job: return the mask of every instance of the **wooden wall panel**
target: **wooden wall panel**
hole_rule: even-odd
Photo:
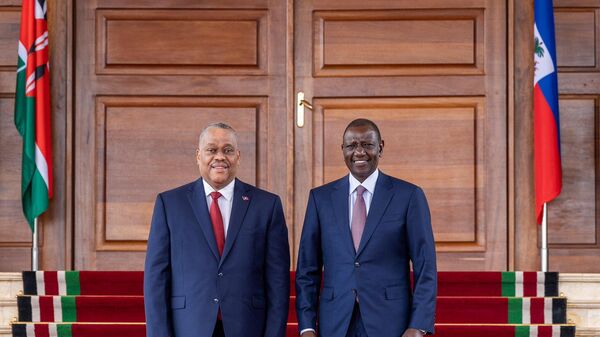
[[[17,56],[17,43],[19,35],[20,7],[10,7],[0,1],[0,235],[0,272],[27,269],[31,263],[30,255],[32,238],[31,232],[22,212],[21,201],[21,154],[22,140],[14,125],[14,103],[15,79]]]
[[[16,80],[16,66],[14,67],[0,67],[0,93],[14,92],[15,88]]]
[[[315,76],[359,76],[417,74],[474,74],[483,72],[483,45],[479,40],[483,38],[483,10],[460,10],[399,10],[377,11],[315,11],[314,16],[314,64]]]
[[[75,269],[142,269],[153,205],[157,193],[193,181],[199,177],[195,156],[198,134],[208,122],[224,121],[238,130],[242,158],[239,173],[241,179],[280,195],[288,213],[291,208],[289,184],[291,156],[288,151],[291,121],[288,100],[289,76],[291,72],[285,60],[289,57],[286,42],[288,38],[287,3],[279,1],[183,1],[149,2],[140,0],[120,1],[75,2],[76,66],[75,109],[75,163],[74,239]]]
[[[507,171],[506,58],[506,2],[485,0],[441,2],[436,0],[414,1],[320,1],[298,1],[295,11],[295,89],[305,93],[305,99],[312,102],[315,110],[306,114],[306,126],[297,129],[295,137],[295,222],[302,222],[309,189],[347,173],[339,148],[344,127],[354,117],[371,118],[379,122],[386,144],[381,167],[388,173],[422,185],[432,205],[440,269],[506,269],[508,260],[507,223]],[[301,235],[297,226],[296,238]]]
[[[550,269],[562,272],[598,272],[598,256],[600,256],[600,241],[598,195],[600,190],[599,169],[600,158],[599,113],[600,86],[597,81],[600,74],[600,3],[559,0],[554,2],[556,15],[557,57],[559,76],[559,103],[561,123],[561,147],[563,174],[563,189],[558,199],[548,204],[549,214],[548,218],[550,251],[549,256]]]
[[[159,74],[163,72],[189,74],[267,74],[267,59],[267,11],[259,10],[236,11],[232,10],[122,10],[96,10],[96,32],[98,36],[97,53],[97,70],[99,74],[139,73],[150,73]]]
[[[31,269],[31,231],[22,213],[20,193],[21,185],[21,151],[22,141],[14,125],[13,119],[14,109],[13,105],[16,76],[17,51],[20,25],[21,0],[0,0],[0,186],[0,271],[18,271]],[[66,129],[66,66],[68,50],[66,42],[68,0],[48,0],[49,40],[50,44],[52,115],[54,178],[55,191],[48,210],[40,218],[39,244],[40,250],[39,256],[40,268],[55,270],[65,268],[67,245],[65,234],[66,224],[66,195],[65,180],[66,158],[65,154],[67,134]]]
[[[14,90],[15,83],[6,83],[10,73],[14,73],[16,69],[15,41],[18,41],[19,13],[18,8],[6,7],[0,7],[0,77],[5,79],[0,87],[0,234],[1,232],[0,247],[1,255],[15,256],[8,251],[23,250],[15,247],[31,247],[31,232],[22,214],[20,198],[21,185],[20,176],[21,150],[22,142],[13,122],[14,110]],[[13,268],[19,266],[23,261],[15,261],[7,257],[0,264],[0,271],[9,271]]]
[[[556,246],[567,244],[584,245],[597,244],[598,233],[596,217],[599,213],[597,209],[596,180],[596,173],[598,169],[596,162],[597,155],[600,151],[597,141],[598,129],[598,100],[591,98],[573,98],[571,99],[561,99],[559,103],[561,111],[561,149],[563,176],[563,186],[561,194],[549,207],[548,221],[553,226],[549,226],[549,243]]]
[[[597,70],[599,66],[597,49],[600,41],[597,35],[598,26],[597,28],[598,15],[600,11],[592,9],[562,9],[558,8],[555,13],[556,37],[557,59],[560,71],[569,71],[569,68],[593,68]]]
[[[31,265],[31,240],[30,238],[29,243],[26,247],[18,247],[14,244],[3,246],[1,246],[0,263],[1,268],[0,269],[1,272],[16,272],[29,269]],[[6,233],[10,235],[10,232]]]
[[[238,177],[244,181],[255,185],[266,182],[266,172],[258,169],[267,155],[259,149],[266,149],[266,138],[258,136],[266,133],[266,100],[262,98],[193,98],[177,99],[161,97],[102,97],[97,98],[96,129],[97,190],[96,231],[97,239],[96,246],[98,250],[145,250],[145,243],[149,233],[148,221],[151,217],[156,194],[197,179],[199,175],[195,159],[199,130],[206,124],[221,120],[231,120],[230,124],[237,132],[244,165],[239,166]]]
[[[506,102],[505,91],[505,19],[513,20],[514,36],[508,36],[508,58],[515,57],[513,65],[509,64],[508,77],[514,71],[515,147],[513,166],[508,165],[509,173],[515,168],[515,181],[514,219],[517,228],[528,227],[515,234],[516,269],[537,269],[537,251],[532,209],[531,126],[529,119],[531,104],[528,86],[532,81],[531,49],[532,1],[507,1],[516,10],[507,12],[505,3],[494,0],[428,0],[420,2],[401,0],[390,2],[383,0],[366,3],[362,0],[313,0],[316,11],[305,10],[304,1],[296,1],[295,28],[303,35],[302,27],[312,27],[323,32],[319,15],[389,15],[396,18],[388,23],[403,28],[403,22],[444,21],[474,22],[473,63],[465,62],[467,53],[459,54],[459,64],[447,64],[441,53],[429,53],[425,46],[416,45],[397,55],[382,47],[374,57],[371,50],[357,50],[346,59],[335,48],[328,51],[334,59],[312,54],[312,48],[297,48],[295,53],[309,53],[309,63],[296,62],[293,70],[290,39],[292,9],[280,1],[262,0],[243,2],[236,0],[210,0],[206,1],[100,0],[93,2],[49,0],[50,42],[51,46],[56,189],[50,211],[44,216],[43,267],[50,269],[69,268],[72,239],[69,226],[91,225],[91,232],[76,228],[75,267],[80,268],[112,269],[131,259],[133,266],[139,266],[143,256],[120,251],[102,251],[99,257],[90,253],[95,247],[95,207],[80,200],[97,196],[85,183],[96,183],[96,177],[85,177],[96,169],[81,161],[72,166],[71,160],[85,160],[87,153],[71,146],[81,146],[96,125],[81,126],[95,113],[95,96],[250,97],[268,97],[268,110],[285,112],[268,120],[268,129],[282,128],[290,134],[292,120],[290,95],[286,94],[292,76],[316,75],[319,80],[312,84],[299,77],[296,88],[319,100],[340,96],[417,97],[475,96],[484,99],[485,112],[494,118],[488,126],[499,124],[499,130],[490,129],[492,139],[508,134],[501,129],[506,117],[499,114]],[[202,21],[197,13],[212,12],[211,16],[228,12],[260,13],[250,22],[257,22],[258,36],[254,45],[257,53],[254,64],[203,64],[201,60],[189,65],[188,50],[180,49],[181,57],[161,61],[160,55],[150,55],[155,59],[134,59],[122,49],[122,41],[115,45],[121,53],[114,63],[107,62],[107,30],[95,30],[95,26],[111,15],[127,17],[144,16],[154,23],[152,15],[192,18],[187,23]],[[555,0],[560,91],[565,112],[563,125],[576,125],[597,115],[600,77],[599,4],[594,0]],[[583,196],[596,194],[596,190],[579,184],[573,177],[578,173],[586,182],[597,178],[596,168],[591,168],[590,149],[597,151],[598,142],[590,143],[592,129],[588,123],[579,134],[571,128],[564,131],[563,147],[568,160],[582,160],[579,166],[566,163],[565,194],[550,211],[557,227],[551,227],[551,270],[597,272],[597,231],[591,214],[599,208]],[[5,158],[16,154],[5,149],[14,146],[11,102],[14,89],[19,0],[0,0],[0,192],[0,203],[16,202],[4,188],[13,189],[20,177]],[[301,190],[292,204],[291,157],[292,139],[277,138],[278,144],[268,143],[267,148],[272,155],[266,161],[285,158],[282,174],[268,176],[264,185],[283,196],[288,218],[295,207],[303,213],[306,199]],[[0,230],[3,239],[5,233],[18,243],[0,242],[0,270],[17,271],[29,267],[29,247],[21,247],[29,233],[24,223]],[[440,256],[441,265],[459,261],[467,268],[496,268],[506,255],[496,250],[492,254],[445,253]],[[365,45],[371,36],[401,45],[404,35],[381,37],[381,23],[376,19],[356,40]],[[489,213],[492,223],[502,226],[504,191],[498,190],[500,195],[487,201],[500,205],[500,210]],[[349,36],[339,29],[345,23],[357,25],[355,21],[330,19],[336,29],[333,35],[343,49]],[[485,234],[486,239],[507,236],[500,228]],[[10,206],[10,211],[0,211],[0,224],[4,215],[16,216],[19,211]],[[301,149],[297,153],[298,169],[304,169]],[[585,140],[578,151],[572,152],[576,140]],[[465,51],[467,30],[463,30],[463,48],[451,51]],[[560,201],[573,194],[574,205]],[[417,59],[414,50],[431,58]],[[325,36],[307,34],[309,41]],[[460,230],[458,235],[464,239],[469,231]],[[79,49],[71,50],[71,43],[76,40]],[[71,77],[71,62],[77,77]],[[177,46],[179,41],[162,41]],[[275,94],[267,88],[281,88]],[[575,217],[577,221],[565,221],[566,217]],[[371,75],[379,77],[375,86]],[[70,35],[73,22],[76,35]],[[305,47],[311,44],[300,42],[298,46]],[[330,106],[325,114],[336,111]],[[202,55],[202,49],[191,58]],[[297,235],[301,227],[292,229]],[[92,3],[97,10],[88,10]],[[600,161],[595,153],[594,164]],[[71,102],[71,90],[76,94]],[[292,245],[296,236],[290,235]]]
[[[14,112],[14,99],[10,98],[0,98],[0,151],[1,155],[0,166],[0,233],[2,233],[0,241],[0,247],[10,247],[11,245],[22,246],[31,246],[31,232],[22,212],[21,201],[21,155],[22,139],[15,128],[13,120]]]
[[[10,66],[14,67],[16,64],[16,49],[18,44],[20,17],[20,7],[0,7],[0,66]]]
[[[319,99],[314,101],[316,107],[312,127],[315,134],[315,150],[313,164],[313,185],[317,186],[347,174],[347,168],[341,157],[341,132],[352,119],[367,116],[379,125],[385,145],[380,167],[382,171],[417,184],[424,189],[430,205],[438,251],[485,251],[485,210],[482,206],[485,186],[483,171],[476,168],[486,166],[482,145],[485,135],[483,124],[485,116],[482,100],[477,98],[371,99]],[[337,133],[340,137],[326,137]]]

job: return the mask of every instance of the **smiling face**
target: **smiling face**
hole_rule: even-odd
[[[362,182],[372,174],[377,169],[379,158],[382,153],[384,145],[383,140],[380,140],[375,130],[368,125],[362,125],[349,127],[344,134],[342,148],[345,163],[353,176],[358,180]]]
[[[230,130],[215,127],[211,127],[205,131],[199,142],[199,147],[196,152],[196,158],[200,173],[203,179],[216,190],[220,190],[231,182],[235,178],[239,164],[240,158],[240,152],[237,147],[237,142],[235,134]]]

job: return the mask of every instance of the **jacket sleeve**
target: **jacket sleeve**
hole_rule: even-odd
[[[153,214],[148,242],[144,271],[144,299],[146,319],[146,329],[148,337],[162,337],[173,336],[173,332],[171,319],[170,300],[171,271],[170,260],[170,231],[167,223],[164,204],[161,195],[158,195],[156,200]]]
[[[316,329],[318,306],[318,298],[322,276],[322,267],[321,234],[317,208],[313,192],[310,193],[302,231],[300,243],[296,274],[296,305],[297,311],[299,332],[306,329]]]
[[[267,238],[265,278],[267,302],[267,313],[265,337],[285,337],[289,307],[290,285],[290,259],[288,233],[282,206],[280,199],[277,197],[273,207],[271,218],[267,231]]]
[[[420,188],[416,188],[413,192],[409,203],[407,215],[407,224],[409,252],[413,266],[414,278],[413,297],[409,327],[426,331],[429,334],[434,334],[434,329],[437,289],[437,276],[435,243],[432,230],[429,207],[425,196],[423,192]]]

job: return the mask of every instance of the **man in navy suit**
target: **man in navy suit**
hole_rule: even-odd
[[[240,158],[235,131],[227,124],[217,123],[207,126],[201,133],[196,156],[201,178],[191,183],[159,194],[156,200],[148,243],[144,277],[144,295],[148,337],[242,337],[285,337],[289,301],[289,272],[290,262],[287,230],[281,202],[278,196],[242,182],[235,178]]]
[[[310,193],[300,244],[296,276],[296,304],[301,337],[316,336],[316,330],[322,337],[417,337],[434,332],[437,279],[435,247],[430,220],[430,213],[424,193],[418,186],[386,175],[376,168],[384,146],[377,124],[365,119],[356,119],[348,125],[343,136],[342,153],[350,174],[340,179],[314,189]],[[410,272],[410,261],[414,270],[414,286],[411,291]]]

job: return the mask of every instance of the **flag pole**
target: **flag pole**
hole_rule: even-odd
[[[35,218],[34,219],[34,225],[32,237],[32,271],[38,271],[39,266],[38,253],[38,217],[37,217]]]
[[[544,203],[543,209],[543,213],[541,233],[542,238],[541,253],[541,272],[548,272],[548,239],[547,216],[547,203]]]

